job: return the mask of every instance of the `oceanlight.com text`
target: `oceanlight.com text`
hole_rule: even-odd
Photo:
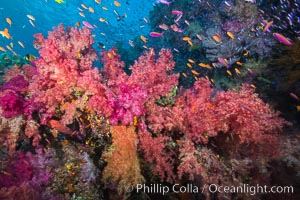
[[[164,195],[168,193],[202,193],[206,192],[213,193],[246,193],[251,195],[262,194],[293,194],[294,190],[293,186],[274,186],[258,185],[260,184],[255,185],[243,184],[239,186],[228,186],[213,184],[205,184],[202,188],[196,185],[190,184],[184,185],[176,184],[172,185],[154,184],[145,185],[147,184],[138,184],[134,186],[125,186],[126,192],[132,192],[134,189],[137,193],[160,194]]]
[[[210,184],[208,187],[209,192],[214,193],[246,193],[251,195],[262,194],[269,194],[267,193],[274,194],[276,193],[281,194],[290,194],[294,193],[294,189],[293,186],[274,186],[258,185],[260,184],[254,185],[245,184],[238,186],[220,186],[216,184]]]

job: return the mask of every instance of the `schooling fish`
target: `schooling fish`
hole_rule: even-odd
[[[7,17],[6,20],[6,21],[11,27],[12,23],[11,19]]]
[[[55,2],[57,2],[59,4],[64,3],[64,0],[55,0]]]
[[[165,4],[169,6],[169,5],[172,3],[166,0],[157,0],[158,4],[159,3]]]
[[[150,35],[152,37],[162,37],[163,35],[163,33],[155,32],[150,32],[149,36]]]
[[[182,11],[176,10],[172,10],[172,14],[177,15],[182,15],[184,13]]]
[[[225,66],[226,66],[227,69],[231,67],[230,66],[227,60],[223,58],[219,57],[218,60],[219,63]]]
[[[29,14],[27,14],[27,16],[30,20],[34,21],[35,19],[35,17]]]
[[[86,21],[82,21],[83,25],[88,28],[90,29],[94,29],[94,27]]]
[[[1,33],[2,37],[6,37],[8,39],[12,39],[11,35],[9,33],[7,28],[6,28],[2,31],[0,31],[0,35]]]
[[[284,36],[278,33],[273,33],[274,38],[280,42],[288,46],[292,46],[293,45],[291,41]]]
[[[160,24],[159,27],[160,28],[164,30],[168,30],[168,25],[164,24]]]
[[[265,25],[264,30],[263,28],[263,32],[269,31],[269,28],[272,26],[273,22],[273,21],[268,22],[267,20],[263,20],[263,22]]]

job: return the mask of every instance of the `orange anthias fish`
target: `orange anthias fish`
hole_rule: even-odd
[[[263,28],[263,32],[269,31],[269,28],[272,26],[273,22],[273,21],[268,22],[267,20],[263,20],[263,22],[265,25],[264,30]]]
[[[49,119],[48,124],[52,129],[55,129],[60,132],[66,134],[70,134],[68,135],[72,134],[72,131],[70,129],[60,122],[56,120],[50,120]]]
[[[121,5],[118,1],[114,1],[114,5],[118,7],[122,6]]]
[[[89,12],[94,13],[94,9],[91,7],[88,8]]]
[[[147,38],[145,36],[141,35],[140,38],[145,44],[147,42]]]
[[[4,47],[0,46],[0,51],[6,52],[6,49]]]
[[[11,19],[7,17],[6,20],[6,21],[11,27],[12,23]]]
[[[217,43],[220,43],[221,41],[221,37],[218,33],[214,33],[216,34],[212,37]]]
[[[211,66],[208,64],[202,63],[197,64],[201,67],[209,69],[211,69]]]
[[[6,37],[8,39],[12,39],[11,35],[9,33],[7,28],[6,28],[2,31],[0,31],[0,35],[1,33],[2,37]]]
[[[231,39],[235,39],[235,37],[233,33],[229,31],[226,32],[226,33]]]

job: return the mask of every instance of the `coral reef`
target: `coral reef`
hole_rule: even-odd
[[[39,57],[32,63],[32,67],[26,66],[9,70],[6,82],[1,86],[0,103],[2,109],[1,114],[0,128],[1,156],[5,152],[11,155],[22,155],[21,159],[7,156],[1,159],[1,177],[5,177],[12,173],[21,179],[4,182],[0,195],[20,195],[22,191],[28,191],[28,198],[37,199],[105,199],[104,190],[111,192],[118,191],[117,198],[126,198],[135,193],[128,193],[125,187],[132,186],[145,182],[170,184],[191,182],[200,187],[206,184],[219,183],[225,185],[231,185],[264,183],[269,184],[271,172],[267,166],[280,152],[279,138],[284,126],[289,124],[259,98],[250,85],[244,84],[234,90],[220,91],[205,78],[198,78],[192,86],[187,89],[180,87],[178,82],[179,74],[172,73],[175,67],[171,51],[166,49],[161,49],[158,54],[151,47],[146,51],[129,67],[130,73],[126,73],[125,64],[120,58],[115,48],[101,52],[102,71],[92,66],[97,57],[96,53],[92,47],[93,39],[88,28],[69,28],[59,25],[46,38],[41,34],[35,35],[35,46],[39,48]],[[215,198],[233,198],[234,194],[218,194]],[[211,195],[208,190],[202,195],[208,199]],[[19,162],[24,162],[25,168],[19,168]],[[237,194],[241,198],[246,196]]]
[[[118,192],[121,194],[126,193],[126,187],[133,186],[131,187],[135,188],[137,184],[140,184],[144,182],[144,178],[141,174],[139,160],[137,154],[137,144],[136,146],[137,135],[135,132],[135,127],[133,126],[125,127],[127,126],[111,126],[112,142],[112,146],[108,151],[103,154],[103,159],[108,163],[106,167],[103,172],[103,178],[105,182],[110,183],[118,183]]]

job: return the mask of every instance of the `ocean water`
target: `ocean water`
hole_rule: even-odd
[[[146,1],[141,5],[140,1],[120,1],[121,6],[115,6],[113,1],[104,1],[100,4],[90,0],[85,1],[75,0],[64,1],[64,3],[59,4],[53,0],[37,1],[31,1],[27,0],[21,1],[7,1],[1,0],[0,14],[1,20],[0,24],[1,30],[8,27],[10,33],[13,37],[13,41],[15,44],[14,50],[21,55],[25,55],[29,53],[37,55],[37,51],[33,47],[33,34],[37,33],[41,33],[45,34],[60,23],[62,23],[66,26],[75,26],[76,22],[80,22],[82,27],[82,21],[87,21],[97,28],[93,29],[93,34],[95,34],[95,41],[105,44],[107,48],[114,46],[119,42],[128,46],[128,40],[131,40],[138,36],[148,33],[150,29],[144,18],[149,19],[149,13],[153,8],[155,1]],[[11,41],[10,41],[2,37],[0,39],[1,46],[9,45]],[[29,22],[28,14],[35,17],[34,26]],[[94,14],[81,6],[81,4],[94,9]],[[11,28],[4,19],[8,17],[12,22]],[[26,48],[24,49],[17,44],[17,41],[22,41]],[[107,19],[107,23],[100,22],[98,18],[103,18]],[[79,16],[80,8],[86,17]],[[118,21],[118,15],[125,18]],[[101,7],[107,7],[108,10],[105,10]]]

